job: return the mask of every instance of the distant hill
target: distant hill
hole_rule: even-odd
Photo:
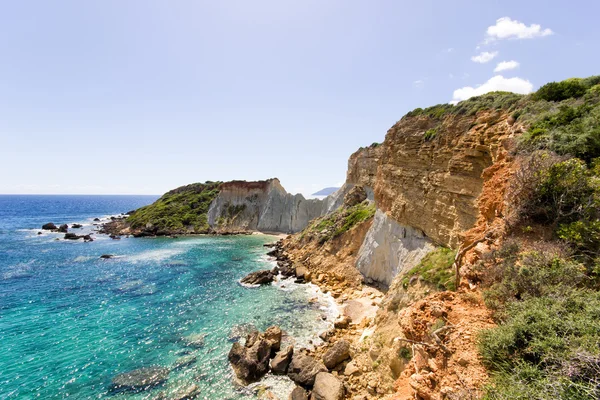
[[[312,194],[312,196],[326,196],[331,194],[335,192],[340,188],[336,187],[328,187],[323,189],[322,189]]]

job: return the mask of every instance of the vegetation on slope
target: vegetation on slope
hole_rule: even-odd
[[[207,220],[207,214],[210,204],[219,192],[220,182],[212,182],[208,181],[204,183],[196,183],[180,187],[166,193],[154,203],[136,210],[127,220],[131,228],[152,232],[156,234],[193,233],[207,233],[210,229]]]
[[[302,232],[302,236],[308,235],[318,237],[318,241],[322,244],[341,235],[360,223],[373,217],[376,211],[375,206],[372,202],[367,200],[350,207],[342,207],[334,212],[323,217],[313,220],[307,228]]]
[[[514,178],[509,197],[511,213],[507,218],[511,231],[502,248],[487,255],[481,262],[481,275],[485,287],[484,296],[487,305],[495,311],[498,327],[481,333],[480,352],[487,367],[491,370],[493,379],[487,390],[487,399],[587,399],[600,397],[600,294],[599,290],[600,254],[600,76],[549,83],[532,95],[524,97],[512,111],[514,118],[527,126],[527,132],[519,139],[518,150],[521,167]]]
[[[424,282],[432,285],[441,290],[456,290],[455,279],[455,275],[452,267],[454,262],[455,252],[451,249],[443,247],[439,247],[429,253],[414,267],[405,274],[402,281],[403,287],[407,288],[412,277],[416,276]]]

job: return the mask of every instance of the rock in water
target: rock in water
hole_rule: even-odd
[[[189,354],[191,355],[186,355],[178,358],[175,362],[172,368],[173,370],[185,367],[190,365],[196,362],[197,358],[195,354]]]
[[[82,225],[80,224],[72,224],[71,228],[76,229],[82,228]]]
[[[50,222],[51,223],[47,223],[43,225],[42,226],[42,230],[56,230],[57,228],[55,224]]]
[[[115,257],[114,255],[110,254],[104,254],[99,257],[102,259],[110,259]]]
[[[293,346],[289,345],[285,350],[280,350],[270,362],[271,369],[274,374],[278,374],[282,375],[286,374],[288,366],[291,361],[293,354]]]
[[[68,225],[67,224],[63,224],[59,226],[58,231],[59,232],[63,233],[67,233],[68,229]]]
[[[311,396],[311,400],[342,400],[344,397],[344,385],[334,376],[327,372],[319,372],[316,376],[313,390]]]
[[[69,240],[76,240],[80,239],[80,236],[76,234],[72,233],[66,233],[64,237],[64,239]]]
[[[244,346],[238,342],[234,343],[228,355],[228,359],[237,377],[242,383],[247,384],[257,381],[269,370],[269,362],[274,347],[280,347],[281,331],[278,327],[271,327],[263,334],[257,332],[253,332],[248,335]],[[279,336],[279,342],[276,341]]]
[[[303,388],[299,386],[296,386],[289,396],[289,400],[307,400],[309,399],[308,394],[308,392]]]
[[[196,334],[191,334],[182,338],[183,342],[188,346],[190,347],[199,348],[204,347],[206,334],[202,333],[194,333]]]
[[[350,349],[350,344],[345,340],[338,340],[323,356],[323,361],[325,365],[328,369],[332,369],[336,367],[340,363],[350,357],[349,351]]]
[[[112,381],[111,388],[113,390],[129,390],[140,391],[149,389],[166,381],[170,372],[167,368],[159,367],[147,367],[120,374],[114,377]]]
[[[328,371],[325,365],[315,359],[304,351],[301,350],[293,353],[291,362],[288,368],[288,375],[293,381],[302,386],[309,387],[314,384],[316,375],[320,372],[326,372]]]
[[[280,350],[282,337],[282,332],[280,328],[276,326],[271,326],[264,332],[263,336],[268,342],[271,347],[271,356],[274,356],[276,352]]]
[[[170,400],[188,400],[197,398],[200,394],[200,388],[196,384],[192,383],[192,384],[182,386],[178,388],[173,392],[172,392],[168,398]]]
[[[273,281],[275,276],[270,270],[260,270],[262,271],[257,271],[249,274],[245,277],[241,279],[241,283],[245,284],[254,285],[259,285],[269,283]]]

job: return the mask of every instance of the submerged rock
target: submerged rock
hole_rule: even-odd
[[[80,224],[72,224],[71,228],[73,229],[77,229],[82,228],[82,225]]]
[[[288,368],[288,376],[296,383],[305,387],[310,387],[314,384],[316,375],[320,372],[326,372],[328,371],[324,364],[309,355],[304,351],[301,350],[293,354],[291,363]]]
[[[329,372],[321,372],[317,374],[311,396],[311,400],[342,400],[344,397],[344,384]]]
[[[186,346],[197,348],[199,348],[204,347],[206,334],[204,333],[193,333],[182,338],[182,340]]]
[[[161,367],[146,367],[120,374],[114,377],[112,381],[111,388],[113,390],[133,390],[135,391],[146,390],[158,385],[166,381],[169,374],[169,369]]]
[[[42,226],[42,230],[56,230],[57,228],[55,224],[50,222],[51,223],[47,223],[43,225]]]
[[[190,384],[181,386],[176,389],[166,398],[169,400],[189,400],[197,398],[200,394],[200,388],[196,384],[192,383]]]
[[[350,348],[350,344],[345,340],[338,340],[323,356],[323,361],[325,365],[328,369],[332,369],[336,367],[340,363],[351,357],[349,352]]]
[[[66,233],[64,237],[64,239],[69,240],[77,240],[81,238],[82,237],[74,233]]]
[[[259,271],[253,272],[241,279],[241,283],[245,284],[254,285],[259,285],[269,283],[273,281],[275,276],[270,270],[263,270]]]
[[[186,355],[178,358],[173,365],[172,369],[177,369],[185,367],[190,365],[196,362],[197,358],[195,354],[189,354],[191,355]]]
[[[68,231],[68,226],[67,224],[63,224],[58,227],[58,232],[65,233]]]
[[[110,254],[104,254],[99,257],[102,259],[110,259],[115,257],[114,255]]]

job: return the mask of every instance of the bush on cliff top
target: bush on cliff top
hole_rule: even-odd
[[[184,233],[207,233],[210,228],[207,221],[207,214],[209,206],[219,192],[220,182],[206,182],[193,184],[181,187],[168,192],[152,204],[139,209],[126,220],[133,229],[144,229],[151,224],[151,228],[146,229],[159,234]]]

